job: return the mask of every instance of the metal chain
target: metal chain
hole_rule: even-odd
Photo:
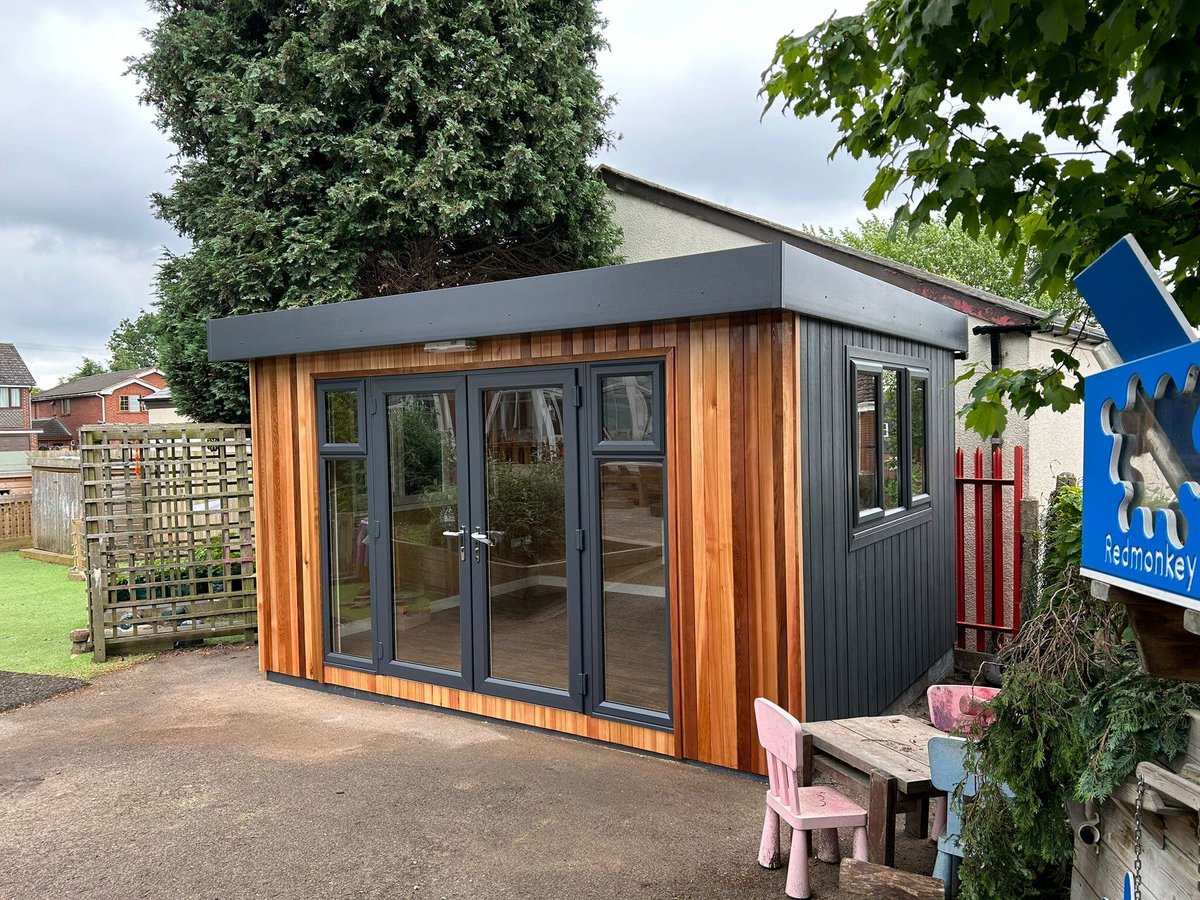
[[[1142,816],[1143,802],[1146,788],[1145,779],[1140,773],[1137,777],[1137,788],[1134,813],[1134,859],[1133,876],[1134,900],[1141,900],[1141,893],[1142,879],[1141,875],[1142,863]]]

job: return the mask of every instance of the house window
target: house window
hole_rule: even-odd
[[[136,412],[140,411],[140,398],[136,395],[121,395],[119,398],[119,409],[123,412]]]
[[[926,451],[927,429],[928,364],[921,360],[851,347],[849,351],[850,416],[852,467],[852,520],[855,536],[875,536],[898,527],[916,524],[928,518],[931,499],[929,491]]]
[[[62,415],[69,415],[71,412],[71,400],[68,398],[64,398],[60,400],[60,410]]]
[[[21,389],[18,387],[0,388],[0,407],[11,408],[22,406],[21,399]]]

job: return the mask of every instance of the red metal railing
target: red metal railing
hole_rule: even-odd
[[[967,630],[974,630],[975,651],[986,652],[988,633],[996,635],[998,641],[1003,634],[1016,635],[1020,626],[1020,608],[1022,589],[1021,501],[1023,496],[1023,446],[1014,446],[1012,455],[1013,475],[1005,478],[1003,453],[1000,448],[992,449],[990,475],[984,475],[984,451],[978,447],[974,453],[974,474],[965,475],[965,455],[962,449],[956,450],[955,475],[956,528],[956,618],[958,629],[958,647],[965,649]],[[974,608],[968,616],[967,587],[968,537],[966,523],[967,489],[972,491],[973,523],[973,570]],[[1005,547],[1012,543],[1008,570],[1011,574],[1011,593],[1005,578]],[[991,541],[986,540],[988,522],[984,520],[985,497],[990,494],[989,504]],[[1011,543],[1005,536],[1005,509],[1011,509]],[[1010,501],[1006,501],[1005,490],[1011,486]]]

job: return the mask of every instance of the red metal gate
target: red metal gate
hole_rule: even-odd
[[[984,452],[982,448],[974,450],[974,475],[965,475],[965,454],[961,448],[956,450],[955,477],[956,524],[956,585],[958,648],[967,649],[967,632],[974,631],[974,650],[987,652],[989,633],[995,637],[993,644],[997,649],[1005,636],[1015,636],[1019,629],[1022,586],[1022,551],[1021,502],[1023,495],[1023,447],[1015,446],[1012,453],[1013,475],[1005,478],[1002,449],[993,448],[989,475],[984,475]],[[968,568],[972,569],[973,609],[968,606]],[[966,519],[969,501],[973,512],[970,522]],[[985,521],[985,504],[989,512]],[[968,489],[972,495],[968,502]]]

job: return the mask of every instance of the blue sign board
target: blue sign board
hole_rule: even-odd
[[[1128,236],[1075,280],[1126,363],[1085,378],[1083,497],[1083,573],[1089,577],[1200,610],[1200,390],[1200,346],[1172,298],[1145,265],[1145,257]]]

